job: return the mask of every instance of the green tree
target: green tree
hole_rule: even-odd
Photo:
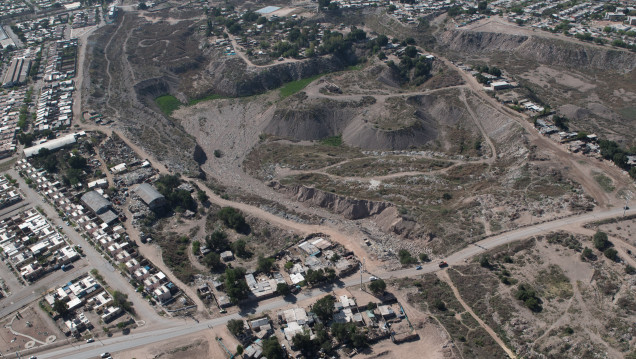
[[[229,298],[232,303],[237,304],[241,300],[247,298],[249,291],[245,278],[246,269],[238,267],[240,268],[226,268],[225,273],[225,279],[224,284]]]
[[[608,237],[606,233],[601,231],[598,231],[594,234],[593,239],[593,243],[596,249],[601,250],[599,251],[604,251],[607,249],[612,246],[612,244],[608,239]]]
[[[584,260],[595,260],[596,258],[591,248],[585,247],[582,252],[581,254],[581,258]]]
[[[617,251],[613,248],[608,248],[602,253],[609,259],[613,261],[618,261],[619,258],[618,255]]]
[[[128,295],[123,293],[119,291],[114,291],[112,297],[113,295],[113,305],[117,307],[120,307],[127,312],[134,314],[134,309],[132,306],[132,302],[128,301]]]
[[[286,296],[290,294],[291,294],[291,290],[290,286],[286,283],[278,283],[277,285],[276,292],[281,295]]]
[[[313,306],[312,310],[316,315],[320,319],[324,322],[330,321],[333,317],[335,299],[332,295],[328,295],[318,300]]]
[[[321,282],[325,280],[326,279],[322,268],[317,269],[319,270],[308,269],[305,276],[305,280],[309,283],[312,284]]]
[[[383,295],[386,289],[386,285],[385,281],[381,279],[378,279],[369,283],[369,288],[374,295]]]
[[[268,359],[285,359],[285,354],[278,341],[276,336],[271,336],[263,341],[263,356]]]
[[[241,213],[241,212],[236,209],[232,207],[224,207],[217,213],[217,217],[224,222],[226,226],[235,230],[238,231],[242,230],[246,225],[245,219]]]
[[[324,9],[322,8],[326,8],[330,5],[331,1],[332,0],[318,0],[319,8]]]
[[[305,333],[299,333],[295,335],[292,339],[292,345],[298,350],[307,358],[314,357],[318,349],[317,341],[311,339],[309,333],[303,332]]]
[[[526,306],[531,310],[535,312],[540,312],[542,309],[541,300],[537,296],[536,292],[530,285],[526,284],[520,284],[515,295],[516,299],[523,301]]]
[[[421,253],[419,256],[420,260],[423,262],[429,262],[430,260],[430,259],[427,253]]]
[[[257,263],[257,271],[264,273],[270,273],[272,269],[275,261],[274,258],[268,257],[263,257],[261,254],[258,258]]]
[[[232,249],[237,256],[241,258],[249,258],[251,253],[246,249],[247,244],[245,240],[243,239],[239,239],[234,242],[231,244]]]
[[[209,197],[205,191],[201,190],[200,189],[197,193],[197,196],[199,200],[201,203],[205,203],[208,202],[209,198]]]
[[[236,337],[238,337],[244,334],[245,332],[244,324],[243,320],[235,319],[231,319],[226,324],[229,331]]]
[[[398,256],[401,264],[404,265],[412,264],[416,262],[418,261],[416,259],[412,257],[411,253],[407,250],[406,249],[402,249],[398,252]]]
[[[62,317],[65,317],[68,313],[69,311],[67,303],[61,300],[57,299],[54,302],[53,306],[53,310],[57,313]]]
[[[417,57],[418,52],[417,48],[413,46],[407,46],[405,49],[404,53],[408,56],[412,58],[414,58],[416,55]]]
[[[222,231],[216,230],[206,238],[206,244],[210,250],[214,251],[218,253],[225,251],[230,249],[230,244],[227,238],[226,233]]]
[[[213,270],[219,270],[224,268],[225,264],[222,262],[219,254],[215,252],[209,252],[204,256],[202,260],[205,265],[209,268]]]

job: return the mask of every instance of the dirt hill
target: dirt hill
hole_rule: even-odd
[[[441,44],[452,51],[467,53],[483,53],[502,52],[511,53],[521,58],[540,63],[550,65],[567,66],[576,68],[599,69],[605,70],[610,69],[624,73],[632,71],[636,66],[636,55],[627,51],[590,45],[579,42],[573,42],[536,36],[515,35],[490,32],[481,32],[461,30],[451,30],[443,33],[440,37]]]

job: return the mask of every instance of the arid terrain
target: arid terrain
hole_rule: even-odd
[[[480,15],[463,24],[449,13],[463,10],[453,6],[411,20],[394,6],[334,7],[334,1],[276,3],[280,8],[254,13],[265,4],[238,1],[194,3],[168,1],[155,4],[120,1],[117,15],[82,35],[73,128],[89,137],[54,160],[46,150],[35,155],[35,167],[46,168],[49,160],[69,161],[87,150],[92,169],[82,172],[84,182],[105,181],[100,190],[116,209],[121,226],[112,231],[129,241],[144,263],[105,269],[130,275],[150,263],[180,293],[178,299],[158,300],[165,293],[142,274],[126,291],[146,318],[132,320],[133,333],[100,333],[117,358],[201,358],[250,357],[273,342],[290,357],[352,356],[370,359],[453,358],[636,358],[636,226],[634,210],[636,191],[636,53],[628,47],[593,42],[509,20],[506,14],[474,9]],[[34,332],[7,316],[2,337],[13,351],[10,331],[20,329],[19,343],[57,341],[58,329]],[[311,321],[291,339],[286,332],[295,327],[281,311],[305,309]],[[169,209],[155,210],[136,184],[149,184]],[[81,357],[81,348],[45,352],[45,358]],[[79,201],[82,183],[72,183],[67,170],[63,179]],[[49,320],[37,307],[22,310],[37,322]],[[320,314],[323,299],[328,305],[328,314]],[[263,329],[253,323],[267,316]],[[112,171],[122,164],[124,173]]]

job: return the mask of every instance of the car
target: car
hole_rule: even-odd
[[[374,276],[370,276],[369,279],[371,281],[375,281],[379,279],[378,277]]]
[[[439,263],[439,267],[441,268],[448,267],[448,263],[446,261],[442,261]]]
[[[37,359],[37,357],[35,356],[30,356],[29,359]]]
[[[106,358],[110,357],[110,353],[106,352],[101,354],[101,358]]]
[[[417,270],[421,270],[422,268],[421,264],[420,266],[419,264],[418,267],[417,265],[415,269]]]
[[[91,338],[87,339],[86,343],[93,343],[95,341],[94,338]]]

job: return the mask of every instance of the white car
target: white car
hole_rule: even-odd
[[[94,338],[91,338],[87,339],[86,343],[93,343],[95,341]]]
[[[374,276],[370,276],[369,279],[371,281],[375,281],[379,279],[378,277]]]
[[[106,358],[110,357],[110,355],[107,351],[106,353],[102,353],[101,356],[101,358]]]

